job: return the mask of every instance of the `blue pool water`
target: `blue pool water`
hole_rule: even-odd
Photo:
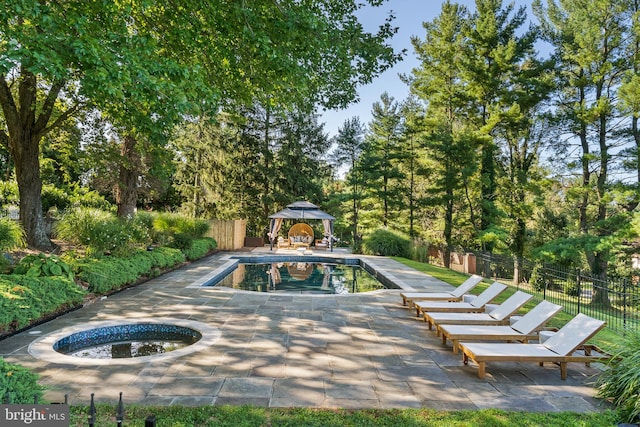
[[[228,287],[243,290],[261,292],[275,292],[313,294],[344,294],[366,292],[386,288],[382,283],[358,265],[351,265],[317,262],[295,261],[279,261],[281,262],[259,263],[252,264],[246,263],[241,263],[225,277],[211,285]]]
[[[187,327],[165,324],[127,324],[97,328],[75,333],[58,340],[53,346],[54,350],[60,353],[76,357],[95,359],[110,359],[140,357],[161,354],[183,348],[198,341],[202,336],[199,332]]]

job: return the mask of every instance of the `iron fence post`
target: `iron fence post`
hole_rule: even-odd
[[[580,313],[581,311],[581,279],[580,268],[576,268],[576,275],[577,295],[577,312]]]
[[[123,393],[121,391],[119,394],[119,402],[117,408],[116,419],[117,423],[117,427],[122,427],[123,422],[124,418],[124,407],[122,397]]]
[[[94,393],[91,393],[91,397],[88,420],[89,426],[89,427],[93,427],[95,425],[96,419],[96,408],[94,402]]]
[[[543,300],[546,300],[546,292],[548,283],[547,280],[547,270],[544,264],[543,265],[542,271],[543,287]]]

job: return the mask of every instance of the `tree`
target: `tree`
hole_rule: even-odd
[[[278,195],[276,199],[285,202],[278,207],[283,208],[292,200],[312,200],[319,203],[323,198],[322,183],[331,173],[324,159],[329,149],[330,141],[324,132],[323,125],[318,123],[316,115],[300,111],[293,111],[287,115],[280,128],[279,132],[281,136],[275,149],[274,168],[278,173],[271,173],[274,183],[272,192]]]
[[[364,32],[354,13],[364,5],[327,0],[304,6],[295,1],[258,0],[251,3],[192,0],[178,2],[123,2],[71,0],[66,2],[9,0],[0,11],[0,100],[5,128],[0,130],[0,142],[8,148],[14,162],[20,195],[20,215],[29,245],[46,250],[53,248],[45,232],[42,209],[39,147],[41,138],[90,103],[106,113],[122,133],[124,155],[135,151],[134,138],[143,137],[151,141],[152,126],[166,133],[185,112],[211,111],[219,103],[246,105],[258,98],[268,98],[280,105],[307,105],[316,103],[329,107],[343,106],[355,99],[357,86],[370,80],[400,58],[386,42],[396,32],[388,19],[375,34]],[[134,184],[130,179],[122,190],[129,191]],[[125,204],[134,199],[127,193]],[[131,207],[123,205],[122,211],[127,213]]]
[[[611,151],[621,144],[616,131],[620,119],[616,109],[616,90],[621,83],[621,79],[629,65],[624,43],[625,37],[625,20],[629,6],[628,2],[616,0],[598,0],[590,2],[580,2],[548,0],[546,9],[539,0],[533,3],[536,14],[541,21],[547,38],[554,45],[560,82],[559,98],[557,104],[558,114],[569,144],[575,141],[578,145],[580,154],[577,162],[581,175],[578,204],[580,231],[585,242],[585,252],[592,274],[606,279],[609,256],[609,250],[602,240],[612,234],[616,221],[609,206],[610,173],[613,157]],[[605,289],[594,293],[592,303],[610,305]]]
[[[400,142],[403,131],[403,122],[399,104],[386,92],[381,95],[381,101],[373,104],[372,114],[373,118],[369,126],[369,130],[365,138],[365,149],[361,158],[365,189],[372,199],[372,205],[378,205],[380,209],[370,209],[371,214],[379,213],[379,219],[384,227],[388,227],[390,221],[395,218],[403,207],[399,183],[405,177],[398,166],[404,155],[401,149]]]
[[[409,181],[404,185],[404,190],[409,219],[408,233],[411,238],[416,238],[418,235],[418,231],[415,225],[418,210],[426,204],[425,192],[420,190],[420,188],[424,189],[425,185],[420,185],[420,178],[424,178],[428,174],[424,165],[425,161],[425,154],[422,144],[422,139],[424,131],[425,113],[424,108],[415,97],[411,97],[402,104],[402,113],[404,124],[403,134],[401,140],[402,150],[406,152],[404,162],[401,166]]]
[[[431,184],[429,188],[429,198],[431,203],[442,208],[444,221],[443,234],[445,244],[444,263],[448,268],[453,240],[455,206],[460,204],[466,193],[461,191],[466,186],[471,175],[475,170],[475,149],[474,140],[466,124],[468,99],[462,74],[464,38],[463,31],[466,21],[466,8],[445,1],[439,16],[431,22],[423,24],[426,33],[424,41],[416,37],[412,38],[412,43],[420,61],[420,67],[413,70],[412,77],[404,79],[410,84],[411,91],[426,103],[427,107],[424,123],[425,130],[424,145],[431,160]]]
[[[633,0],[628,3],[630,16],[628,29],[629,35],[625,48],[626,52],[624,55],[629,59],[629,65],[624,75],[618,92],[620,100],[619,108],[622,114],[628,117],[628,124],[621,132],[624,136],[633,140],[633,145],[622,152],[624,169],[635,176],[634,182],[625,188],[626,196],[625,209],[631,213],[640,203],[640,127],[639,123],[640,117],[640,0]]]
[[[496,205],[498,174],[495,161],[498,151],[494,137],[494,121],[490,121],[491,115],[499,109],[509,95],[512,80],[518,72],[520,63],[529,54],[536,35],[535,30],[520,31],[527,19],[524,6],[516,9],[512,2],[503,8],[502,0],[476,0],[476,12],[469,16],[469,23],[464,28],[465,47],[464,52],[465,56],[463,65],[465,89],[470,96],[469,120],[473,121],[479,134],[486,136],[480,148],[480,173],[481,199],[480,230],[485,232],[498,226],[498,209]],[[485,239],[484,248],[490,252],[493,248],[492,240]]]
[[[344,122],[342,126],[338,130],[338,134],[332,139],[336,149],[332,153],[332,161],[335,165],[336,169],[346,164],[350,167],[347,176],[347,182],[351,187],[351,198],[352,206],[351,210],[352,222],[352,239],[354,252],[360,249],[360,240],[358,226],[362,181],[362,172],[360,169],[360,161],[364,148],[364,130],[358,118],[352,117]]]

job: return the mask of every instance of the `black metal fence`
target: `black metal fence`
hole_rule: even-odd
[[[563,306],[563,311],[573,315],[581,313],[606,321],[609,328],[624,334],[630,332],[637,333],[640,329],[640,286],[626,279],[617,279],[596,277],[576,269],[535,263],[525,260],[515,260],[511,257],[479,252],[476,256],[476,271],[484,277],[511,284],[519,289],[530,293],[540,300],[548,300]]]

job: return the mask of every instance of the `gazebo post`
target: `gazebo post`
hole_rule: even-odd
[[[270,247],[270,251],[272,251],[273,247],[273,238],[274,240],[272,233],[274,226],[275,219],[272,218],[270,221],[270,226],[268,236],[269,234]]]

